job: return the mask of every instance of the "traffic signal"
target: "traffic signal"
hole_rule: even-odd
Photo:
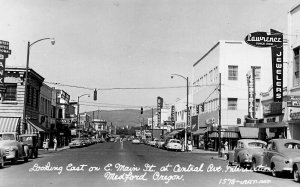
[[[199,105],[197,105],[196,108],[196,113],[199,114]]]
[[[97,98],[97,89],[95,89],[94,92],[94,99],[96,102]]]
[[[141,109],[140,113],[143,114],[143,107],[141,107]]]
[[[201,111],[204,112],[204,104],[205,103],[201,104]]]

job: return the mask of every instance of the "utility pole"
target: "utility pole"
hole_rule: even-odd
[[[153,135],[154,135],[153,131],[154,133],[154,128],[153,130],[154,126],[153,121],[154,123],[153,118],[153,107],[152,109],[152,141],[154,139]]]
[[[218,154],[220,158],[221,155],[221,73],[219,73],[219,116],[218,131]]]

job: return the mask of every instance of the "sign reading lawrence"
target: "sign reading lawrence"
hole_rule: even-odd
[[[245,37],[245,41],[246,43],[255,47],[271,47],[272,57],[272,61],[273,83],[273,98],[274,102],[282,102],[283,92],[283,34],[275,30],[271,29],[271,34],[268,35],[266,32],[256,32],[249,34]]]

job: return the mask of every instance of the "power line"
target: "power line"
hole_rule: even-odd
[[[65,84],[61,83],[49,82],[46,81],[44,82],[50,84],[55,85],[69,87],[84,89],[91,90],[98,90],[102,91],[109,90],[148,90],[165,89],[173,89],[182,88],[186,88],[186,86],[178,86],[160,87],[121,87],[103,88],[92,88],[80,86]],[[199,87],[212,86],[216,86],[216,84],[209,84],[205,85],[201,85],[189,86],[190,87]]]

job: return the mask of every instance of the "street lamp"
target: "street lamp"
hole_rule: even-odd
[[[181,75],[177,74],[171,74],[171,77],[173,80],[174,76],[178,76],[186,80],[187,84],[187,103],[186,105],[187,109],[186,107],[187,112],[186,121],[185,129],[185,133],[184,146],[185,146],[184,150],[188,149],[187,148],[187,126],[189,123],[189,118],[188,120],[189,114],[189,102],[188,98],[189,94],[189,86],[188,77],[185,77]]]
[[[23,135],[25,133],[26,119],[26,105],[27,91],[28,75],[29,64],[30,48],[35,44],[41,41],[46,40],[51,40],[51,44],[54,45],[55,43],[55,39],[53,38],[44,38],[40,39],[32,43],[31,44],[29,40],[28,42],[27,49],[27,53],[26,70],[24,83],[25,89],[24,87],[25,92],[24,97],[23,116],[23,127],[22,129],[23,133],[22,131]]]
[[[77,129],[80,122],[80,118],[79,109],[79,99],[84,96],[87,95],[89,98],[90,96],[90,94],[85,94],[78,96],[77,107]],[[80,138],[80,133],[79,136]]]

